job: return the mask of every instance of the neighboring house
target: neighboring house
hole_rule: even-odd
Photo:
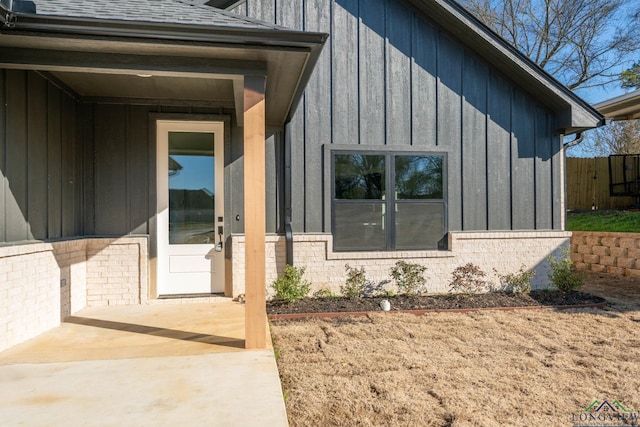
[[[618,121],[625,120],[631,120],[640,119],[640,90],[636,90],[631,92],[606,100],[594,105],[594,107],[603,115],[607,118]]]
[[[4,184],[0,189],[0,277],[0,350],[57,325],[62,317],[89,305],[150,303],[162,296],[223,293],[229,296],[247,293],[247,347],[264,346],[264,289],[289,262],[305,268],[315,287],[337,287],[344,280],[344,264],[364,266],[372,281],[389,280],[388,269],[401,259],[426,265],[429,290],[444,291],[454,267],[472,261],[486,271],[513,272],[523,265],[545,271],[545,257],[569,241],[564,230],[564,166],[562,136],[598,126],[602,116],[450,0],[268,0],[228,1],[166,0],[93,2],[78,0],[1,1],[0,66],[0,170]],[[213,195],[214,212],[204,220],[171,212],[169,188],[204,188]],[[200,209],[183,201],[181,211]]]

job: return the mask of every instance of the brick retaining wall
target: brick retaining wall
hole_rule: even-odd
[[[589,270],[597,272],[605,272],[622,276],[635,277],[640,278],[640,233],[581,232],[573,232],[571,240],[571,258],[578,270]]]

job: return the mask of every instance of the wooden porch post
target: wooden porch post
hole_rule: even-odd
[[[265,270],[266,266],[265,247],[266,220],[265,211],[265,77],[246,76],[244,82],[244,185],[245,249],[245,349],[261,349],[266,348],[266,332],[267,328],[266,307],[266,277]]]

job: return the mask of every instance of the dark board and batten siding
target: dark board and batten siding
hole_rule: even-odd
[[[150,118],[154,114],[217,115],[233,117],[234,111],[217,108],[192,108],[92,103],[80,103],[37,72],[0,70],[0,243],[94,235],[119,236],[131,234],[154,234],[156,203],[156,141]],[[227,227],[232,232],[243,232],[242,161],[242,130],[231,126],[231,143],[226,147],[225,174]],[[281,132],[270,132],[266,147],[268,161],[272,166],[267,175],[267,232],[281,232],[283,228],[283,140]],[[230,220],[240,214],[240,221]]]
[[[304,99],[287,129],[291,140],[292,178],[292,215],[294,230],[298,232],[330,232],[330,222],[324,213],[323,146],[327,144],[398,147],[429,151],[446,151],[448,155],[449,229],[454,231],[560,229],[560,174],[561,138],[554,130],[554,113],[543,108],[511,81],[433,22],[396,0],[248,0],[234,12],[300,30],[321,31],[331,34],[305,92]]]
[[[183,115],[186,121],[190,115],[223,115],[231,117],[232,112],[219,108],[186,108],[166,106],[87,103],[82,106],[83,138],[85,146],[85,210],[85,234],[93,235],[155,234],[153,219],[156,211],[156,137],[151,117],[158,114]],[[237,144],[237,136],[242,134],[232,127],[231,134],[233,142],[226,147],[225,185],[227,196],[227,216],[242,213],[241,185],[242,167],[242,144]],[[276,149],[274,142],[268,144],[272,150]],[[234,232],[237,225],[229,220]],[[276,217],[275,213],[271,212],[270,217]]]
[[[81,163],[76,154],[81,148],[78,136],[77,101],[36,72],[17,70],[0,70],[0,242],[17,242],[21,241],[54,239],[81,235],[82,221],[80,202],[82,195]]]
[[[84,142],[85,146],[85,234],[93,235],[155,234],[156,190],[156,138],[151,117],[161,115],[184,115],[183,120],[201,119],[210,115],[221,115],[231,118],[230,138],[225,146],[225,224],[229,232],[240,233],[244,231],[243,168],[243,146],[242,129],[235,127],[234,111],[222,108],[183,108],[167,106],[88,103],[83,105]],[[267,233],[283,232],[284,180],[284,144],[281,132],[269,131],[266,143],[266,161],[272,166],[268,169],[266,180],[267,202]]]

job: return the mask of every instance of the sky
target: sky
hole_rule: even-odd
[[[598,87],[574,90],[574,92],[586,101],[592,104],[596,104],[632,91],[634,89],[624,89],[620,87],[620,82],[616,81],[609,84],[603,87]],[[589,131],[585,133],[585,141],[567,151],[567,155],[573,157],[595,157],[593,150],[594,136],[594,131]],[[640,50],[627,56],[626,61],[613,70],[617,74],[632,66],[633,62],[640,60]],[[640,1],[636,0],[628,0],[625,13],[631,20],[632,13],[637,12]],[[570,139],[574,138],[571,135]]]
[[[573,91],[585,100],[593,105],[630,92],[632,89],[626,89],[621,88],[619,82],[615,82],[603,87],[599,87]],[[567,150],[568,157],[595,157],[596,155],[593,151],[593,143],[594,131],[588,131],[584,133],[585,139],[582,143]],[[628,68],[631,64],[629,63],[625,66],[620,66],[620,72]],[[632,57],[631,61],[637,58],[640,59],[640,52],[636,56]],[[571,141],[575,136],[572,135],[566,138]]]
[[[214,157],[212,156],[171,155],[183,168],[179,173],[169,178],[169,185],[171,189],[183,189],[198,190],[204,188],[214,194]]]

